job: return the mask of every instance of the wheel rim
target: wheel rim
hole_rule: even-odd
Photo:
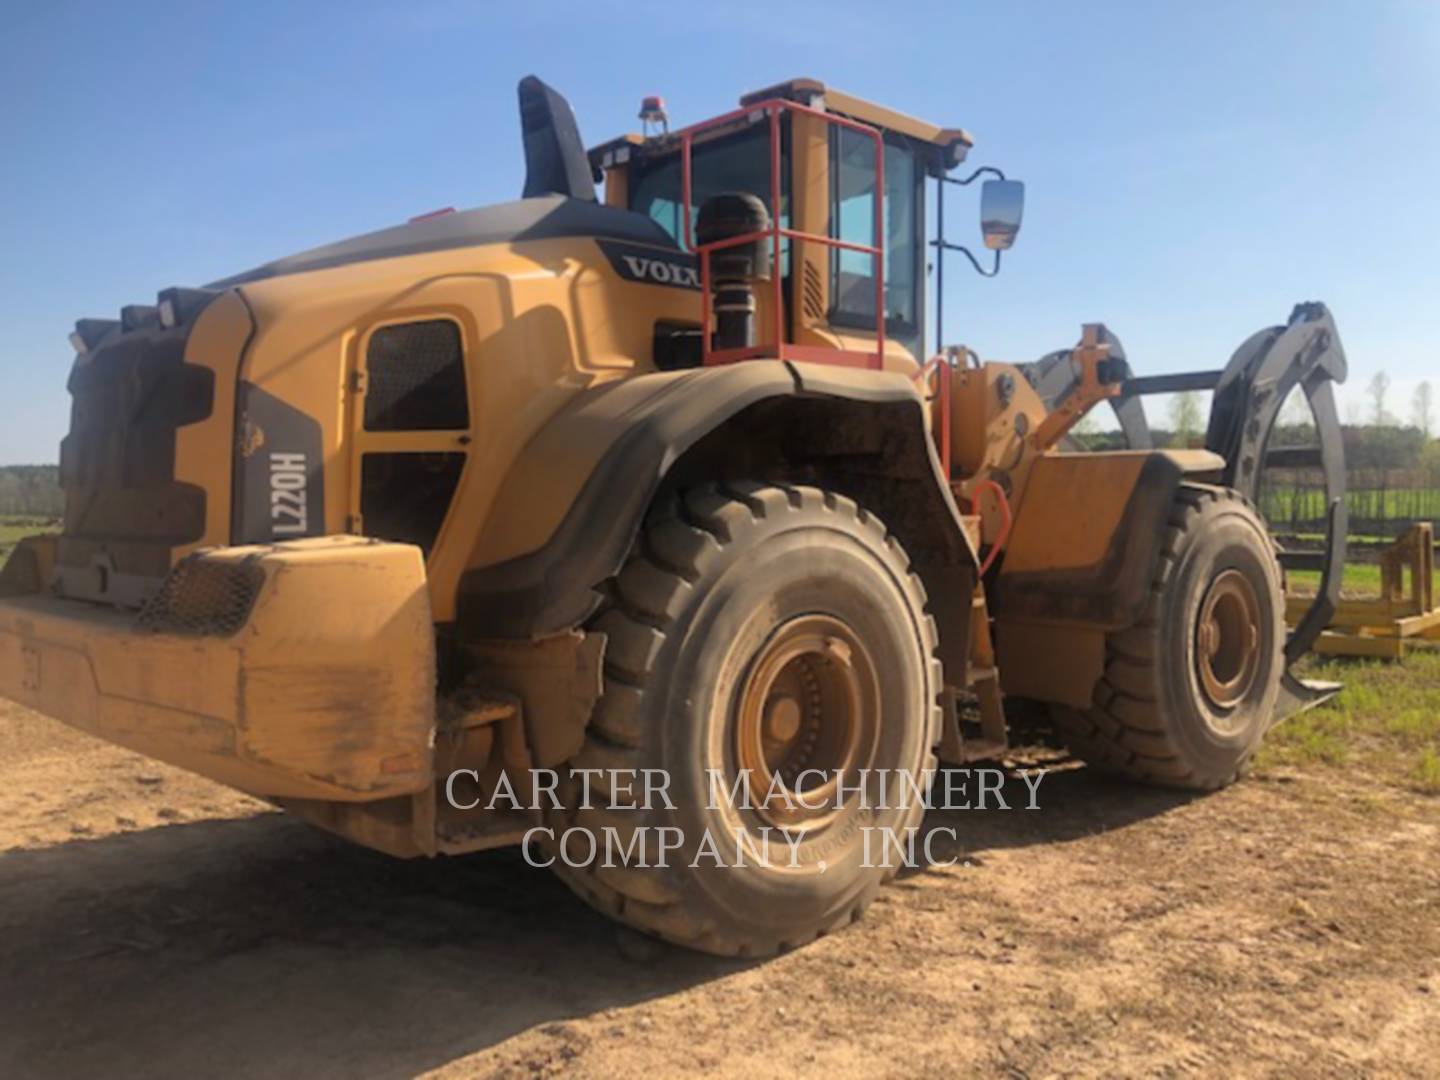
[[[837,815],[844,802],[836,797],[841,783],[853,791],[857,773],[872,763],[878,726],[878,687],[873,659],[858,635],[847,624],[831,616],[811,615],[792,619],[775,629],[753,659],[737,702],[734,727],[736,763],[742,775],[748,775],[753,810],[768,823],[794,831],[818,827]]]
[[[1238,570],[1230,569],[1219,574],[1212,582],[1201,605],[1196,634],[1196,663],[1202,690],[1212,705],[1223,710],[1233,709],[1245,699],[1254,685],[1259,668],[1260,605],[1256,591],[1247,577]]]

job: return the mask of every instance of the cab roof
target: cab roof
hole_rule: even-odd
[[[941,127],[845,93],[812,78],[796,78],[743,95],[738,103],[742,106],[756,104],[774,98],[781,98],[825,109],[920,142],[933,145],[944,151],[948,169],[960,163],[973,145],[973,139],[965,129]]]
[[[778,98],[833,112],[935,148],[932,163],[936,172],[948,171],[964,161],[974,141],[969,133],[960,128],[944,128],[842,92],[814,78],[795,78],[742,95],[738,104],[743,107]],[[625,160],[629,154],[616,152],[646,145],[646,140],[638,134],[628,134],[592,148],[588,153],[593,167],[600,168]]]

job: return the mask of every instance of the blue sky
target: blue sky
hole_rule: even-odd
[[[171,284],[199,284],[277,256],[403,220],[437,206],[477,206],[518,196],[522,171],[513,87],[532,71],[569,95],[590,144],[633,129],[641,95],[663,93],[678,124],[730,109],[741,92],[801,74],[975,135],[972,163],[994,163],[1029,184],[1025,228],[999,279],[950,274],[950,335],[991,358],[1026,360],[1075,341],[1081,321],[1103,320],[1121,335],[1134,365],[1147,373],[1219,366],[1250,331],[1284,319],[1295,300],[1324,299],[1335,312],[1352,365],[1341,411],[1358,417],[1365,383],[1381,367],[1393,378],[1390,409],[1404,417],[1415,384],[1440,375],[1440,8],[1428,3],[906,3],[531,3],[83,3],[5,1],[0,20],[0,463],[52,461],[67,422],[68,331],[77,316],[109,316]],[[973,209],[955,199],[952,220],[970,225]]]

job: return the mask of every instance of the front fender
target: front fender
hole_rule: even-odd
[[[1220,456],[1201,451],[1124,451],[1104,453],[1052,455],[1039,459],[1033,467],[1016,518],[997,585],[996,614],[1004,620],[1085,626],[1110,631],[1131,627],[1142,615],[1158,565],[1167,520],[1181,483],[1186,477],[1215,477],[1224,464]]]
[[[905,467],[935,491],[968,562],[975,561],[925,427],[924,404],[905,375],[880,372],[840,372],[805,364],[757,361],[725,366],[639,376],[588,392],[556,417],[530,442],[503,484],[457,592],[457,621],[463,635],[474,638],[539,638],[577,627],[593,614],[603,598],[596,588],[621,568],[646,511],[671,468],[695,445],[761,403],[795,400],[848,402],[862,407],[901,410],[927,450],[926,460],[912,454]],[[753,423],[745,430],[747,439],[756,435]]]
[[[1104,668],[1106,633],[1132,627],[1143,614],[1160,561],[1167,522],[1182,481],[1216,481],[1225,460],[1206,451],[1126,451],[1122,452],[1050,455],[1037,460],[1030,473],[995,590],[993,606],[1002,683],[1007,694],[1086,709]]]

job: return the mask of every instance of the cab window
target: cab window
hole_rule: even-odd
[[[886,139],[884,150],[885,182],[882,231],[885,251],[884,293],[886,332],[919,352],[920,338],[921,247],[919,221],[923,176],[914,150],[897,139]],[[830,139],[831,208],[830,235],[849,243],[874,245],[875,144],[868,135],[834,126]],[[860,252],[831,249],[831,322],[836,326],[873,330],[875,326],[874,256]]]
[[[712,196],[723,192],[744,191],[763,199],[773,218],[775,210],[771,203],[769,124],[761,123],[730,136],[695,145],[692,152],[692,192],[691,227],[699,206]],[[658,222],[680,247],[685,245],[681,160],[677,152],[652,161],[638,160],[631,175],[631,208]],[[789,156],[788,123],[782,126],[781,195],[780,217],[782,226],[789,226]],[[789,244],[782,244],[782,257]]]

